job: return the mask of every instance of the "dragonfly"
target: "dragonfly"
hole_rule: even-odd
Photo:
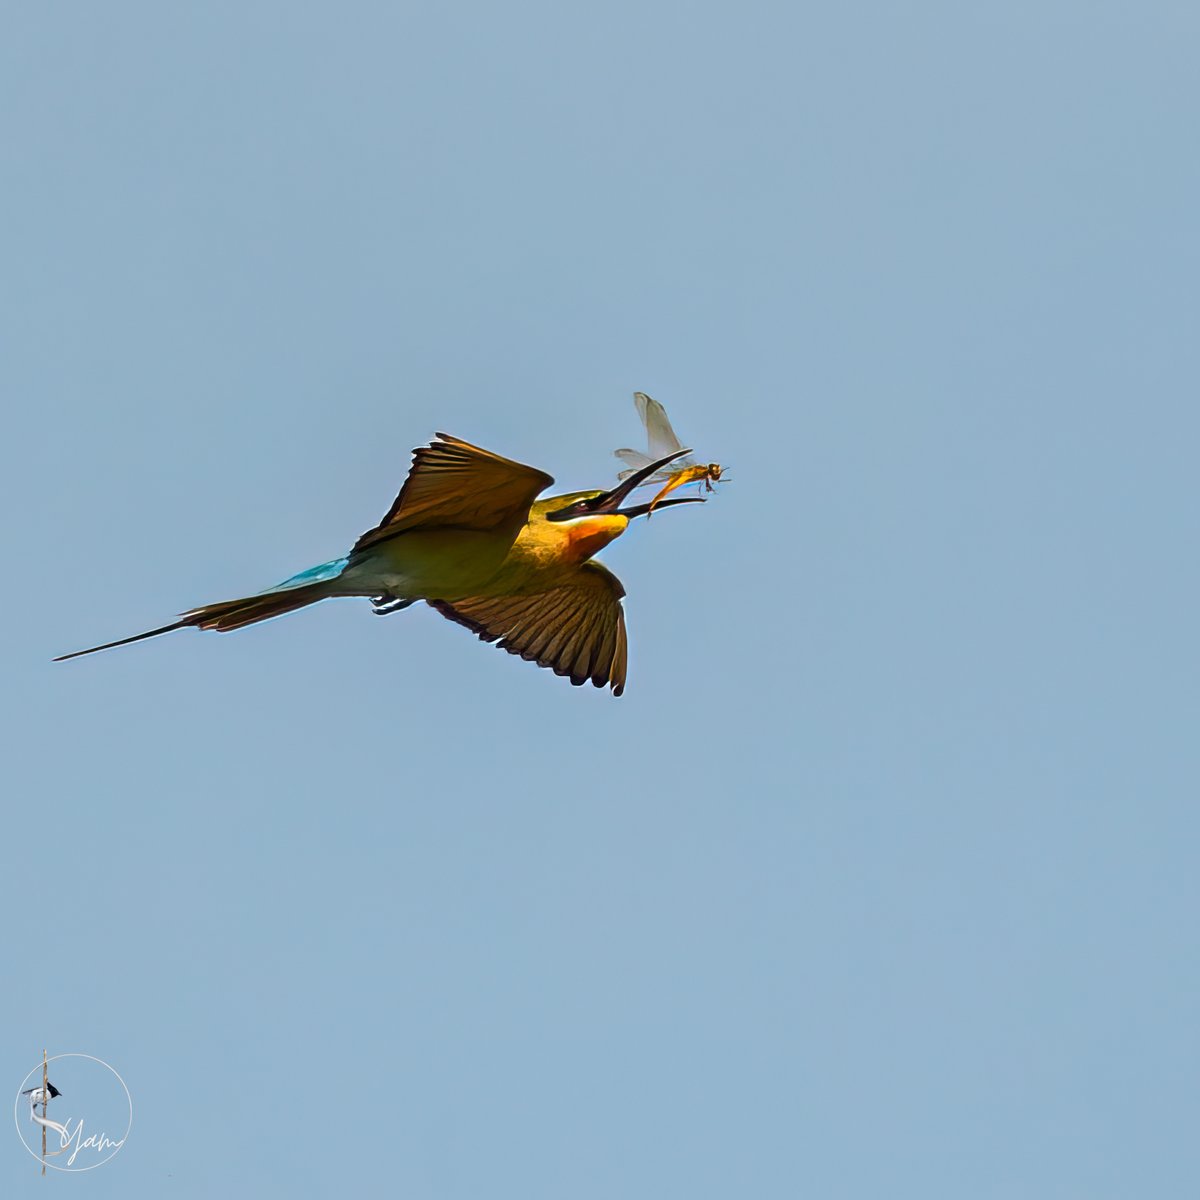
[[[613,454],[629,468],[619,473],[618,478],[623,480],[668,454],[684,452],[684,447],[672,428],[664,406],[643,392],[634,392],[634,400],[639,416],[646,430],[648,439],[648,452],[644,453],[630,448],[617,449]],[[642,485],[659,484],[664,485],[649,504],[647,518],[652,513],[656,505],[672,491],[690,482],[703,483],[706,490],[712,492],[714,483],[722,479],[723,467],[716,463],[700,463],[690,457],[683,457],[665,468],[649,476]]]

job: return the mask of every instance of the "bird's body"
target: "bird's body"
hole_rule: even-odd
[[[331,587],[331,594],[350,596],[368,596],[383,592],[404,597],[448,599],[473,594],[486,587],[501,569],[514,548],[514,540],[502,533],[451,529],[429,531],[418,530],[402,534],[373,548],[370,552],[351,558],[345,570]]]
[[[45,1105],[49,1099],[55,1098],[62,1094],[53,1084],[48,1081],[46,1088],[38,1087],[23,1090],[21,1094],[28,1097],[31,1105],[40,1104]]]
[[[408,479],[384,521],[361,537],[348,556],[311,568],[258,595],[207,605],[186,613],[176,623],[62,658],[75,657],[190,626],[221,631],[239,628],[331,597],[370,596],[381,614],[421,600],[490,641],[581,683],[588,679],[619,694],[624,686],[626,644],[620,582],[603,567],[587,560],[627,529],[629,518],[649,511],[647,504],[620,511],[619,505],[643,476],[662,466],[656,463],[610,492],[578,492],[535,502],[536,495],[554,481],[549,475],[440,433],[439,440],[416,450]]]
[[[483,532],[454,528],[406,531],[372,543],[361,553],[314,568],[279,585],[273,592],[311,584],[314,572],[329,572],[324,582],[329,596],[357,597],[387,594],[397,598],[453,601],[468,597],[540,593],[560,585],[576,573],[580,565],[621,534],[629,524],[624,515],[600,515],[563,522],[549,521],[546,514],[598,493],[586,492],[553,497],[533,504],[514,538],[507,530]]]

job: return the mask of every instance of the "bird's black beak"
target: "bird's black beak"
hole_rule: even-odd
[[[705,503],[705,497],[699,496],[692,497],[677,497],[660,500],[652,507],[657,511],[672,505],[687,503]],[[648,502],[632,507],[618,509],[616,515],[625,516],[629,521],[639,516],[650,514],[652,502]]]
[[[621,482],[616,488],[587,500],[577,502],[564,509],[546,514],[546,519],[553,521],[570,519],[585,515],[621,515],[631,518],[648,512],[649,504],[641,505],[628,509],[621,509],[620,505],[632,490],[658,471],[677,459],[687,455],[692,452],[684,448],[642,468]],[[664,507],[671,503],[690,502],[682,498],[675,500],[663,500],[655,507]]]

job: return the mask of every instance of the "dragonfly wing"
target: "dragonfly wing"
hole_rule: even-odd
[[[650,457],[649,462],[684,449],[683,445],[672,428],[663,405],[641,392],[635,392],[634,397],[638,412],[647,433]]]
[[[673,473],[667,469],[653,474],[640,482],[636,487],[640,488],[665,482],[672,477]],[[633,469],[619,472],[617,476],[618,480],[624,480],[637,473]]]
[[[655,459],[638,451],[627,448],[615,450],[614,454],[631,469],[625,474],[630,474],[651,464]]]
[[[649,465],[656,460],[640,452],[627,448],[615,450],[614,455],[627,464],[628,469],[620,471],[617,476],[618,480],[623,480]],[[669,472],[657,472],[652,476],[642,481],[639,487],[658,482],[668,477]]]
[[[644,393],[636,392],[634,396],[637,409],[647,433],[649,453],[644,453],[628,448],[617,449],[614,453],[629,468],[618,473],[618,479],[623,480],[661,458],[675,454],[683,449],[670,424],[663,406]],[[638,486],[661,484],[671,479],[682,468],[694,466],[696,461],[689,456],[675,461],[669,467],[657,472],[641,482]]]

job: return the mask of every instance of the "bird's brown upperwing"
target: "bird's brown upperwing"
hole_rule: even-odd
[[[427,602],[444,616],[471,629],[485,642],[498,642],[498,647],[567,677],[577,686],[590,679],[596,688],[609,684],[615,696],[622,695],[626,679],[627,641],[621,598],[625,593],[620,581],[599,563],[584,563],[572,581],[538,594],[471,598],[453,601],[431,600]]]
[[[437,441],[414,450],[411,470],[392,507],[377,527],[362,535],[353,549],[356,553],[399,533],[421,528],[452,528],[487,531],[511,527],[514,536],[524,522],[535,497],[554,482],[552,476],[440,432]]]

